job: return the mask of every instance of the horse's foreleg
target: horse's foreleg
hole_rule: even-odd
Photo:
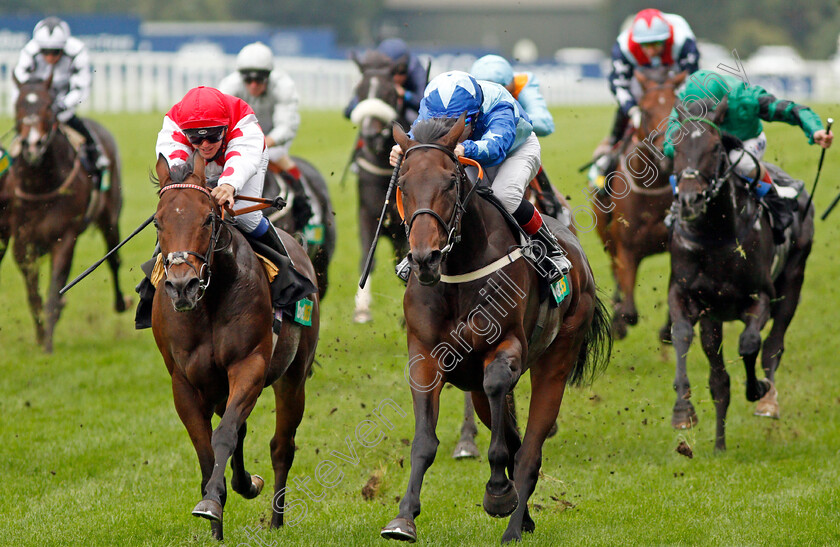
[[[460,438],[453,452],[453,458],[457,459],[466,458],[477,458],[479,455],[478,449],[475,443],[475,438],[477,433],[477,429],[474,417],[474,410],[471,392],[464,392],[464,418],[461,429]]]
[[[247,472],[244,465],[244,440],[247,434],[247,421],[242,424],[239,430],[236,445],[231,460],[231,467],[232,473],[231,486],[234,491],[238,493],[246,499],[253,499],[260,493],[264,485],[264,479],[258,475],[252,475]]]
[[[686,304],[678,293],[674,284],[669,291],[669,311],[672,324],[671,334],[676,356],[676,364],[675,377],[673,386],[677,394],[672,416],[672,427],[679,429],[685,429],[693,427],[698,421],[695,410],[690,400],[691,393],[689,380],[687,374],[686,357],[694,335],[693,326],[697,319],[696,317],[690,317]]]
[[[111,273],[114,286],[114,309],[118,312],[122,312],[127,310],[131,304],[131,299],[124,296],[121,290],[119,280],[119,270],[121,263],[118,253],[114,252],[107,260]],[[110,211],[106,210],[103,214],[98,223],[99,228],[103,235],[106,245],[106,252],[116,247],[120,243],[119,234],[119,230],[115,219],[110,218]]]
[[[723,334],[721,322],[705,318],[700,320],[700,333],[702,347],[709,361],[710,367],[709,385],[716,411],[716,427],[715,450],[725,450],[725,421],[730,399],[730,378],[725,368],[722,349]]]
[[[622,298],[616,309],[616,317],[626,325],[636,325],[638,321],[638,312],[636,308],[634,294],[637,274],[639,263],[639,259],[632,253],[627,250],[623,245],[619,245],[615,260],[615,275]]]
[[[59,290],[66,284],[69,274],[72,261],[75,243],[75,234],[66,233],[52,248],[51,256],[52,260],[51,277],[48,292],[46,311],[45,332],[45,351],[52,353],[54,330],[64,306],[63,298],[59,294]]]
[[[361,253],[359,267],[360,273],[363,270],[369,250],[373,242],[376,227],[377,213],[371,213],[365,206],[365,200],[371,197],[362,195],[362,186],[360,183],[359,208],[358,220],[359,222],[359,232],[361,247]],[[372,315],[370,311],[370,307],[372,299],[371,294],[371,285],[372,281],[369,275],[364,287],[357,289],[355,300],[355,307],[353,320],[357,323],[366,323],[372,321]],[[370,273],[372,274],[375,264],[375,257],[371,262]]]
[[[770,314],[769,296],[765,293],[759,293],[754,303],[743,314],[742,319],[745,324],[745,329],[739,337],[739,351],[744,363],[746,374],[746,398],[750,401],[757,401],[769,391],[770,381],[764,378],[761,382],[756,378],[755,365],[761,345],[761,331],[769,318]]]
[[[303,416],[305,404],[305,387],[302,380],[298,378],[292,378],[286,375],[280,378],[273,386],[275,394],[276,421],[275,434],[270,442],[271,458],[275,476],[274,496],[272,500],[272,513],[271,528],[276,528],[283,525],[285,512],[291,505],[287,506],[285,497],[288,474],[294,461],[295,453],[295,434]],[[303,516],[293,516],[289,525],[293,526],[305,515],[305,511]],[[301,370],[305,368],[292,366],[290,372]]]
[[[265,358],[262,354],[254,354],[228,368],[229,394],[223,416],[213,433],[211,439],[214,461],[212,473],[206,485],[204,498],[193,510],[194,515],[221,522],[223,509],[226,499],[225,468],[236,447],[240,429],[250,414],[263,387],[266,367]]]
[[[513,483],[506,473],[510,459],[515,455],[509,452],[506,440],[506,424],[510,419],[507,415],[509,411],[507,406],[506,397],[517,380],[521,370],[521,346],[518,340],[512,336],[500,343],[495,353],[486,359],[483,386],[489,403],[491,418],[491,438],[488,453],[491,475],[486,485],[483,507],[490,516],[501,517],[511,514],[518,505],[518,496]]]
[[[411,465],[410,476],[406,492],[400,503],[398,516],[389,522],[380,532],[384,538],[416,542],[417,536],[414,520],[421,512],[420,493],[425,473],[434,461],[439,442],[435,432],[439,413],[440,395],[444,383],[436,369],[436,360],[430,356],[428,352],[424,352],[423,359],[410,365],[408,372],[412,383],[412,395],[415,420],[415,431],[411,449]],[[409,348],[409,355],[421,355],[412,351],[410,343]]]
[[[27,290],[27,297],[30,310],[35,326],[37,343],[43,346],[45,339],[43,308],[43,301],[39,292],[39,276],[38,257],[36,251],[33,246],[19,243],[19,239],[15,241],[14,250],[14,254],[15,260],[23,276]]]
[[[212,473],[214,464],[214,456],[211,444],[211,423],[212,409],[202,407],[201,402],[203,398],[199,392],[180,374],[176,373],[172,377],[172,386],[175,408],[190,437],[197,455],[202,475],[201,494],[204,498],[206,491],[206,486]],[[219,521],[214,520],[212,528],[213,537],[218,540],[223,540],[223,533],[221,523],[221,513],[219,513]]]

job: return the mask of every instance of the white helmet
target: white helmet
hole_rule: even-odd
[[[70,35],[70,30],[68,24],[64,21],[56,17],[47,17],[36,24],[33,33],[33,38],[41,49],[63,49]]]
[[[274,65],[273,58],[273,54],[270,48],[262,42],[257,42],[246,45],[237,55],[236,64],[237,71],[271,71]]]

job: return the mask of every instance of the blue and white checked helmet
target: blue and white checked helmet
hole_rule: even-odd
[[[428,112],[431,117],[457,117],[466,111],[469,117],[473,117],[480,111],[483,100],[483,93],[476,79],[466,72],[458,71],[451,71],[439,75],[432,79],[427,86],[424,93],[423,102]]]

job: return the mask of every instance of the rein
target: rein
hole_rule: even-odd
[[[429,143],[425,144],[418,144],[406,150],[404,157],[413,151],[419,149],[436,149],[448,155],[456,165],[458,173],[455,183],[456,202],[451,217],[447,223],[437,212],[429,208],[423,208],[415,210],[410,218],[404,225],[407,239],[414,222],[419,215],[424,214],[430,215],[440,223],[448,235],[446,245],[440,250],[444,258],[451,250],[454,245],[460,241],[460,222],[469,201],[483,179],[483,170],[478,163],[470,159],[456,156],[454,152],[438,144]],[[478,180],[469,191],[463,200],[461,199],[462,187],[467,179],[463,164],[476,166],[479,171]]]
[[[46,201],[71,194],[70,187],[78,175],[81,168],[81,160],[77,157],[70,173],[58,188],[48,193],[34,193],[26,192],[19,187],[21,186],[16,186],[14,191],[17,198],[27,201]]]

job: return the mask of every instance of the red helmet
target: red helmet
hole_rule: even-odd
[[[215,88],[200,86],[189,90],[181,101],[171,108],[171,117],[182,130],[188,129],[227,126],[231,120],[223,93]]]

